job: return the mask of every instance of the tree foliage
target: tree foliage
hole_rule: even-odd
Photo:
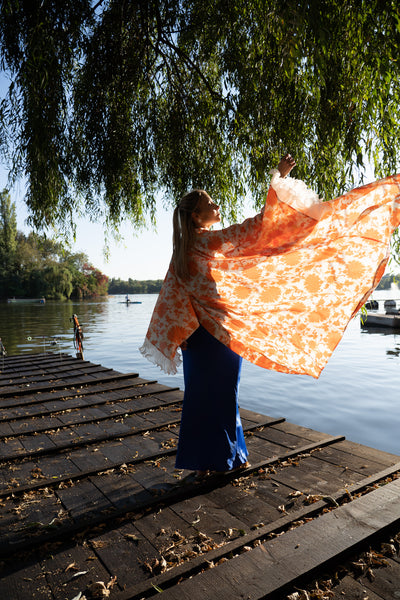
[[[115,224],[127,216],[138,226],[154,215],[156,191],[162,190],[167,202],[174,203],[190,187],[204,187],[218,199],[226,218],[232,217],[247,191],[259,203],[266,192],[268,170],[287,149],[298,159],[297,176],[309,181],[325,197],[333,197],[360,179],[365,162],[372,161],[377,176],[384,176],[397,170],[396,150],[400,142],[400,102],[399,93],[400,9],[396,0],[196,0],[64,0],[2,0],[0,10],[0,58],[12,84],[0,110],[3,137],[14,175],[24,174],[29,182],[26,200],[35,226],[70,223],[80,209]]]
[[[127,282],[118,278],[113,278],[109,280],[108,289],[108,294],[158,294],[160,291],[162,286],[163,280],[134,280],[130,277]]]
[[[35,233],[25,234],[17,230],[15,206],[7,189],[0,193],[0,298],[13,297],[44,297],[48,299],[63,299],[73,297],[80,299],[107,294],[108,282],[108,277],[89,263],[87,256],[83,253],[70,253],[60,242]]]

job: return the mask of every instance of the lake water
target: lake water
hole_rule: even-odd
[[[265,370],[244,361],[241,380],[240,406],[274,417],[281,416],[292,422],[335,435],[345,435],[347,439],[400,455],[400,332],[383,331],[371,333],[361,328],[358,316],[349,325],[341,342],[318,380],[305,376],[283,374]],[[71,315],[77,313],[84,335],[84,359],[124,372],[138,372],[142,378],[153,379],[170,386],[178,386],[183,389],[183,375],[181,369],[176,376],[167,376],[141,356],[137,348],[142,344],[157,295],[142,295],[134,298],[143,303],[126,306],[122,295],[82,302],[48,302],[44,305],[36,304],[0,304],[0,336],[10,356],[27,352],[62,351],[75,355]],[[400,296],[398,292],[375,292],[376,299]]]

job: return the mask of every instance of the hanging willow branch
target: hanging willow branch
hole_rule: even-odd
[[[0,109],[2,150],[11,157],[12,175],[27,177],[26,200],[34,226],[58,225],[67,228],[81,209],[116,226],[126,216],[139,228],[154,215],[156,194],[161,190],[172,205],[190,187],[205,187],[219,202],[226,217],[234,216],[247,192],[260,203],[268,186],[268,172],[282,152],[289,150],[297,157],[297,176],[304,178],[325,198],[335,196],[362,179],[365,164],[372,163],[377,177],[393,173],[398,167],[397,149],[400,142],[400,9],[394,0],[312,0],[308,2],[273,0],[112,0],[104,1],[9,0],[0,4],[0,64],[12,83]]]

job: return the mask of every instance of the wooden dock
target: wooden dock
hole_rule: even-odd
[[[349,599],[372,600],[400,598],[400,457],[293,424],[241,409],[251,467],[239,472],[209,476],[200,482],[174,467],[183,392],[139,377],[136,373],[125,374],[62,354],[32,354],[5,358],[0,379],[0,600],[91,600],[97,598],[136,600],[157,596],[161,592],[164,600]]]

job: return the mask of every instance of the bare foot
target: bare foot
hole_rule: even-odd
[[[277,167],[281,175],[281,177],[284,177],[289,174],[292,169],[296,166],[296,162],[295,161],[290,154],[286,154],[280,161]]]

